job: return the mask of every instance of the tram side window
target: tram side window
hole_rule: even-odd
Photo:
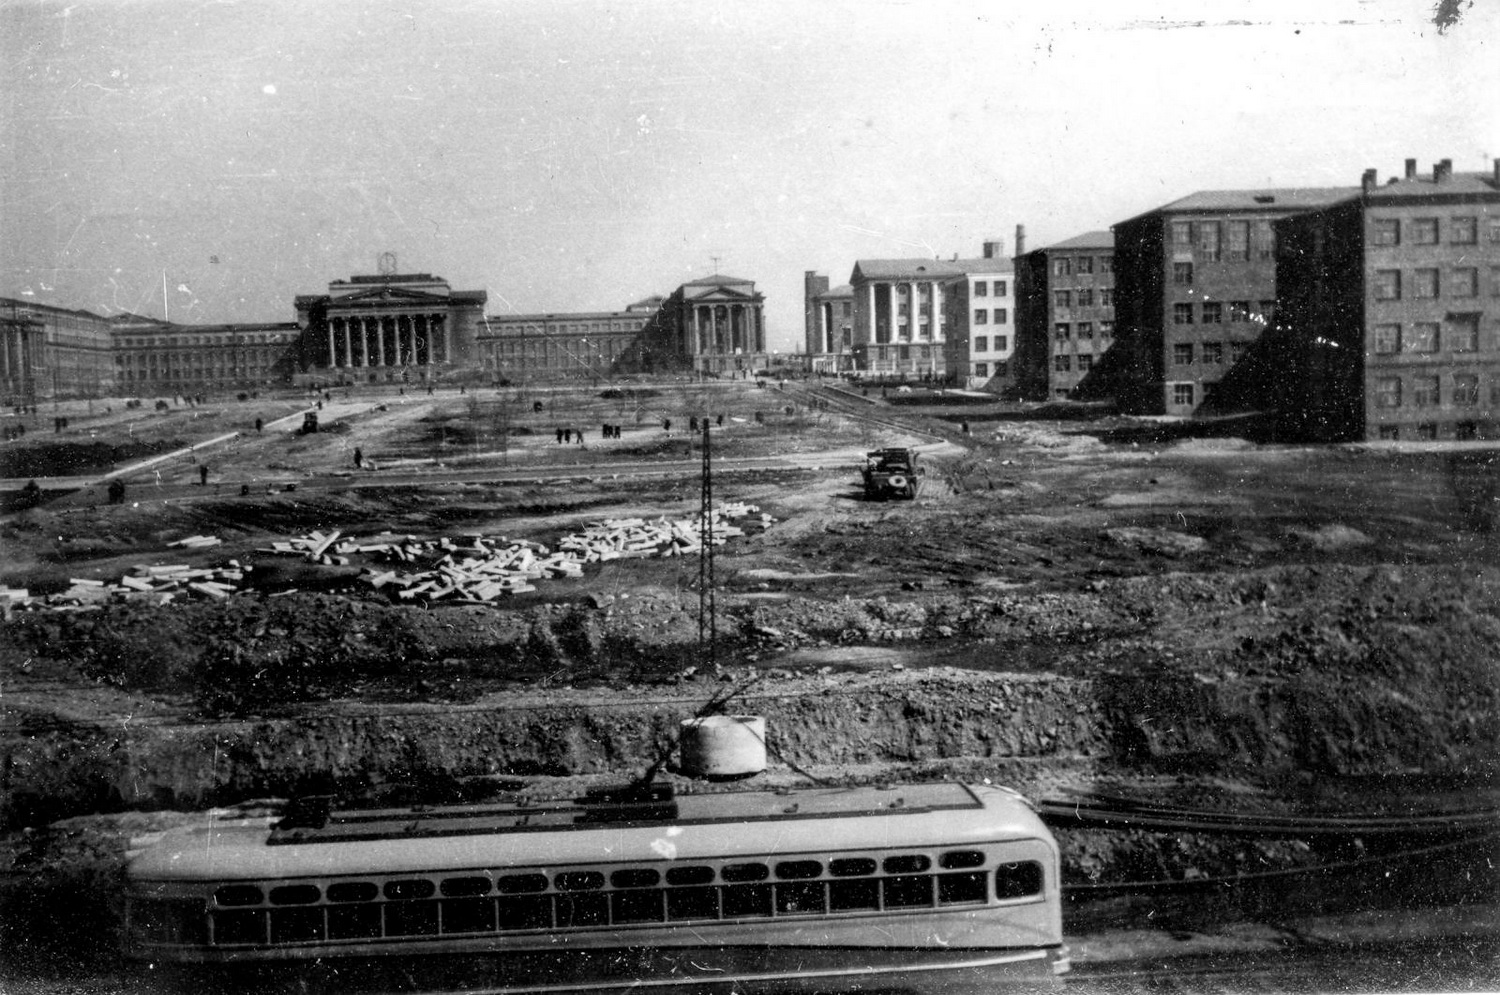
[[[925,875],[913,875],[882,878],[882,886],[884,897],[884,905],[887,909],[928,906],[933,904],[932,891],[932,877]]]
[[[324,911],[322,907],[304,907],[274,909],[271,916],[271,943],[276,944],[312,942],[319,942],[325,939],[324,930]]]
[[[987,875],[981,871],[973,873],[947,874],[938,876],[938,904],[952,904],[983,903],[988,900],[988,886]]]
[[[675,887],[667,891],[667,915],[670,920],[707,919],[719,918],[718,889],[714,887]]]
[[[501,898],[498,903],[499,925],[500,930],[527,930],[552,928],[552,904],[550,896],[526,895]]]
[[[348,904],[329,907],[327,921],[329,939],[336,940],[372,939],[381,937],[382,929],[381,905],[375,904]],[[330,898],[339,885],[329,887]]]
[[[722,888],[722,909],[724,918],[759,917],[767,917],[771,915],[772,899],[772,890],[770,885],[733,885]]]
[[[213,916],[213,932],[215,945],[265,944],[267,940],[267,923],[266,912],[259,910],[216,911]]]
[[[616,891],[610,895],[613,923],[627,923],[660,922],[664,920],[663,892],[660,888],[646,888]]]
[[[880,879],[872,878],[836,880],[829,882],[829,909],[834,912],[842,912],[879,909]]]
[[[441,900],[441,920],[443,933],[493,932],[496,928],[496,912],[497,904],[495,899],[480,897],[467,897],[465,898],[449,898]]]
[[[556,909],[557,923],[558,928],[603,926],[609,924],[609,903],[607,894],[600,892],[565,894],[556,896]]]
[[[1001,900],[1034,896],[1041,893],[1043,886],[1043,874],[1041,865],[1033,861],[1022,861],[1002,864],[996,869],[996,897]]]

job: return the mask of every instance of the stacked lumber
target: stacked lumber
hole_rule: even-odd
[[[336,529],[325,535],[319,531],[314,531],[305,536],[289,540],[274,542],[270,548],[263,548],[256,551],[284,555],[294,555],[322,565],[349,565],[348,556],[329,551],[341,534],[341,530]]]
[[[223,541],[216,537],[203,535],[196,535],[169,543],[167,547],[193,549],[210,547],[220,545]]]
[[[226,598],[238,591],[245,574],[251,567],[232,560],[222,567],[194,568],[180,564],[158,565],[137,565],[132,571],[115,582],[86,578],[72,578],[66,591],[39,599],[23,597],[11,601],[29,608],[43,607],[56,611],[78,611],[116,600],[128,600],[164,604],[183,593],[210,598]]]

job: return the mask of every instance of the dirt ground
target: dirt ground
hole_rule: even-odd
[[[1100,791],[1228,810],[1404,813],[1494,804],[1500,705],[1500,456],[1494,449],[1290,446],[1075,409],[1021,410],[962,395],[883,398],[808,386],[667,383],[327,395],[318,434],[299,436],[300,397],[76,412],[65,434],[33,430],[2,453],[0,476],[98,475],[147,444],[162,453],[234,430],[239,439],[171,458],[129,479],[124,503],[109,505],[100,485],[3,517],[0,584],[31,592],[0,629],[4,821],[13,871],[48,864],[57,848],[105,853],[76,867],[108,866],[131,832],[190,811],[332,786],[353,800],[447,800],[512,785],[617,779],[642,769],[668,745],[677,722],[723,692],[770,719],[771,778],[993,777],[1039,798]],[[261,552],[274,541],[336,527],[353,536],[511,537],[549,544],[606,518],[692,518],[701,503],[701,437],[688,429],[695,416],[713,420],[714,500],[751,503],[774,520],[717,548],[714,564],[717,641],[710,656],[699,641],[700,564],[694,557],[618,559],[488,605],[402,602],[364,579],[389,566],[371,555],[334,567]],[[1238,843],[1060,833],[1073,883],[1241,873],[1339,857],[1303,842]],[[78,578],[113,581],[140,564],[223,565],[250,564],[244,589],[224,599],[183,596],[163,605],[124,600],[73,612],[38,603]],[[892,444],[921,447],[928,472],[915,502],[865,501],[857,474],[863,451]],[[167,543],[206,533],[223,544],[189,551]],[[585,430],[583,445],[555,440],[562,427]],[[621,424],[622,439],[602,439],[602,424]]]

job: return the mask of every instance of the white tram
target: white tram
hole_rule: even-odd
[[[989,990],[1008,980],[1042,982],[1069,967],[1062,941],[1057,844],[1024,799],[1004,788],[944,783],[896,787],[810,788],[674,795],[664,784],[627,797],[608,791],[560,802],[341,812],[302,810],[278,821],[240,821],[169,833],[129,861],[128,952],[161,967],[188,964],[196,988],[205,974],[265,992],[277,978],[300,990],[367,991],[563,992],[644,989],[764,991]]]

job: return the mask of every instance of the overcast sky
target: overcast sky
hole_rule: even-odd
[[[818,270],[842,284],[858,258],[977,255],[984,238],[1000,236],[1011,253],[1016,223],[1026,224],[1030,249],[1112,224],[1198,189],[1355,185],[1366,166],[1394,175],[1408,156],[1486,172],[1500,151],[1500,21],[1494,0],[1479,0],[1443,35],[1432,25],[1433,0],[1071,2],[1051,4],[861,0],[609,2],[542,0],[86,0],[0,3],[0,295],[95,311],[163,315],[163,276],[174,322],[292,321],[294,294],[322,293],[330,281],[375,271],[380,252],[395,252],[400,270],[436,273],[457,289],[488,290],[490,314],[613,309],[716,270],[752,280],[765,295],[773,348],[799,348],[803,271]]]

